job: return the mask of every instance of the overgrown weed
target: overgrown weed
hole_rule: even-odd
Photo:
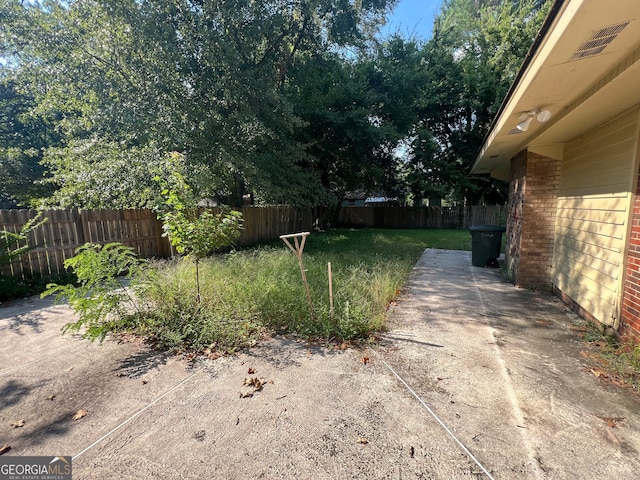
[[[609,335],[604,334],[602,328],[590,322],[587,322],[582,336],[583,340],[593,346],[595,351],[588,356],[593,359],[603,368],[617,376],[628,386],[632,388],[635,392],[640,394],[640,346],[630,341],[619,343],[617,339]]]
[[[159,348],[173,352],[232,352],[254,345],[266,334],[291,334],[299,337],[338,343],[368,341],[384,329],[386,309],[401,288],[425,248],[457,248],[470,246],[470,234],[464,231],[412,230],[348,230],[311,235],[308,239],[303,258],[312,299],[312,312],[309,307],[297,259],[282,243],[273,243],[253,249],[205,258],[200,261],[200,289],[196,286],[195,264],[188,260],[145,262],[142,268],[136,268],[129,287],[134,304],[124,297],[97,290],[96,303],[86,304],[96,312],[82,311],[88,329],[86,337],[103,339],[107,332],[128,329],[142,335]],[[92,292],[52,286],[51,292],[63,291],[76,300]],[[330,303],[328,262],[332,263],[333,310]],[[118,297],[129,302],[125,305],[111,305]],[[107,255],[108,251],[91,249],[90,253]],[[97,279],[104,279],[94,268],[90,270]],[[68,328],[79,329],[83,324],[77,322]],[[93,263],[108,265],[113,264],[113,258],[108,261]],[[113,319],[116,311],[121,318]]]

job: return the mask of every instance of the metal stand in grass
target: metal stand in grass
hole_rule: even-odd
[[[312,320],[315,320],[314,312],[308,284],[302,258],[306,237],[311,234],[307,232],[306,232],[292,234],[282,235],[280,237],[289,248],[296,256],[298,259],[299,264],[303,281],[305,286],[307,299]],[[293,239],[294,245],[290,243],[289,239]]]

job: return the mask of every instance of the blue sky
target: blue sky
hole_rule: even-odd
[[[382,35],[385,36],[390,33],[398,31],[404,36],[415,35],[418,39],[428,40],[431,36],[432,29],[435,17],[440,11],[443,0],[399,0],[398,4],[388,19],[388,24],[382,28]]]

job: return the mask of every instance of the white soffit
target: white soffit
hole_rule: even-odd
[[[472,169],[472,173],[498,172],[497,168],[503,170],[513,156],[525,147],[551,145],[568,141],[588,129],[640,101],[640,78],[637,66],[640,62],[640,22],[636,20],[640,15],[640,0],[616,0],[615,7],[600,0],[569,0],[564,3],[526,68],[521,74],[518,84],[514,87],[481,150]],[[539,108],[552,112],[551,120],[546,125],[533,121],[527,133],[515,134],[514,129],[522,113]]]

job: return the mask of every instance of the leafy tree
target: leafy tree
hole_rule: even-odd
[[[414,107],[418,120],[411,146],[411,155],[406,167],[414,190],[444,192],[453,201],[475,204],[479,202],[502,203],[506,201],[506,186],[502,182],[486,177],[470,177],[468,172],[502,100],[537,32],[551,3],[534,0],[523,0],[495,2],[486,0],[449,0],[444,4],[443,9],[434,26],[433,37],[422,47],[423,81],[419,86],[420,93]]]
[[[155,208],[161,196],[159,185],[152,179],[157,175],[163,174],[167,166],[165,155],[152,145],[141,147],[127,147],[114,142],[109,142],[96,138],[82,140],[72,140],[64,147],[48,149],[43,161],[54,177],[48,182],[54,183],[57,188],[51,196],[43,202],[43,206],[56,206],[65,208]]]
[[[196,270],[196,302],[200,300],[199,261],[220,248],[229,246],[239,237],[242,226],[242,216],[240,212],[234,211],[224,211],[216,214],[197,208],[197,200],[177,167],[184,160],[180,154],[175,153],[170,156],[170,169],[168,178],[158,177],[154,179],[163,186],[162,193],[166,199],[166,207],[163,216],[164,223],[163,227],[171,242],[178,252],[194,259]]]
[[[106,144],[114,142],[126,149],[154,143],[162,151],[182,151],[192,163],[205,165],[212,171],[221,173],[212,187],[231,204],[239,204],[243,191],[256,190],[266,199],[297,200],[296,193],[310,191],[305,200],[310,202],[322,197],[321,184],[306,169],[304,145],[292,141],[295,130],[301,125],[286,94],[295,64],[338,48],[364,46],[393,0],[275,0],[267,1],[223,0],[212,2],[177,0],[108,0],[23,2],[8,0],[0,11],[0,18],[5,26],[0,43],[0,51],[15,59],[12,73],[24,91],[35,91],[36,112],[43,118],[56,118],[55,126],[68,139],[100,138]]]
[[[370,87],[366,73],[361,64],[346,62],[335,54],[327,54],[299,64],[292,73],[294,81],[289,93],[295,106],[295,113],[305,122],[295,133],[294,139],[305,146],[306,155],[299,162],[307,170],[314,173],[324,195],[318,198],[318,203],[338,203],[346,192],[359,189],[373,189],[382,187],[385,172],[389,170],[393,161],[390,149],[384,146],[390,142],[391,131],[376,116],[376,92]]]
[[[61,205],[107,200],[143,205],[149,201],[147,194],[127,199],[94,171],[117,174],[124,164],[160,163],[163,152],[180,151],[189,159],[188,181],[193,187],[206,177],[206,196],[214,196],[231,205],[240,205],[244,193],[253,193],[262,203],[327,204],[338,201],[345,191],[365,187],[397,192],[445,192],[455,201],[499,201],[501,189],[489,178],[471,178],[466,174],[503,97],[550,4],[541,0],[447,0],[434,28],[433,38],[427,44],[395,35],[376,46],[372,35],[395,0],[217,0],[105,0],[24,2],[8,0],[0,7],[0,55],[8,59],[4,74],[20,95],[33,97],[28,115],[52,126],[64,143],[45,155],[45,166],[51,169],[61,192],[53,199]],[[79,180],[72,172],[90,172],[100,192],[73,192],[93,185]],[[142,192],[149,192],[149,174],[133,175]],[[398,145],[403,145],[407,155],[398,160]]]
[[[0,176],[3,180],[0,184],[0,197],[14,200],[23,205],[34,205],[38,199],[48,196],[53,189],[42,181],[48,176],[45,167],[40,164],[42,157],[42,149],[50,145],[56,144],[59,140],[52,128],[44,122],[29,115],[29,111],[34,105],[33,99],[28,96],[18,92],[13,81],[0,81]]]

